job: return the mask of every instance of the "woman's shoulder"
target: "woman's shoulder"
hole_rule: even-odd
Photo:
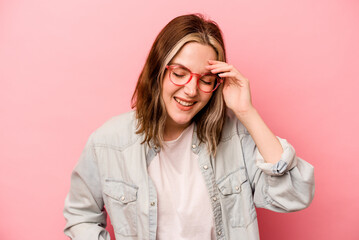
[[[109,119],[92,133],[91,136],[93,144],[98,145],[105,145],[117,147],[121,148],[127,146],[132,143],[136,141],[139,137],[136,133],[136,122],[135,111],[130,111],[119,115],[114,116]]]

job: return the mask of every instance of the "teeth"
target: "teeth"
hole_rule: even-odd
[[[195,103],[193,102],[189,103],[189,102],[182,101],[176,98],[174,99],[179,103],[184,106],[191,106]]]

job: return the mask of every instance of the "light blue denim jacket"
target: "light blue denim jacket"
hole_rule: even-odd
[[[105,206],[113,225],[116,239],[156,240],[157,216],[157,195],[155,187],[146,169],[155,155],[159,152],[160,148],[152,145],[142,144],[143,136],[135,134],[136,128],[135,115],[133,111],[112,118],[92,133],[74,170],[71,177],[71,187],[65,201],[64,213],[67,223],[64,231],[67,236],[77,240],[95,240],[99,239],[108,240],[110,236],[106,230],[106,215]],[[211,200],[217,239],[259,239],[259,234],[255,206],[279,212],[297,211],[306,208],[312,200],[314,195],[314,175],[313,166],[296,156],[293,147],[284,139],[278,138],[284,151],[279,162],[275,164],[265,163],[249,133],[237,118],[233,114],[228,113],[215,159],[208,154],[205,144],[200,143],[194,130],[192,142],[192,151],[199,156],[198,161]]]

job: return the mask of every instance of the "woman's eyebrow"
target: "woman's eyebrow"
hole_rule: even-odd
[[[189,70],[191,70],[189,68],[180,63],[174,62],[170,63],[172,65],[178,65],[183,67]]]
[[[178,65],[187,69],[192,72],[193,72],[193,71],[184,65],[180,63],[174,62],[170,62],[169,65]],[[210,72],[212,71],[207,71],[202,74],[205,74],[212,73]]]

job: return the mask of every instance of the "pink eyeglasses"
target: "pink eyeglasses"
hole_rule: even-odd
[[[172,83],[177,86],[183,86],[190,82],[193,76],[197,76],[197,85],[199,89],[203,92],[208,93],[214,92],[223,81],[218,75],[210,73],[203,74],[193,73],[187,68],[181,65],[173,64],[175,65],[167,65],[166,67],[168,70],[169,74],[169,78]]]

